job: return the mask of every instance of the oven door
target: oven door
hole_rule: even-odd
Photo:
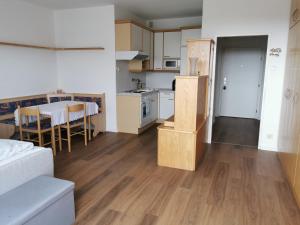
[[[149,98],[145,97],[142,98],[141,109],[141,127],[142,127],[150,123],[151,121],[152,123],[151,118],[151,100]]]

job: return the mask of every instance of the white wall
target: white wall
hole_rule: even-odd
[[[18,48],[14,47],[0,46],[0,98],[7,98],[39,94],[54,91],[57,87],[56,64],[56,59],[55,52],[44,50],[39,50],[27,48]],[[0,1],[0,40],[3,41],[37,45],[54,46],[54,30],[53,13],[49,10],[29,4],[10,0],[10,1]]]
[[[119,6],[115,6],[115,19],[118,20],[123,20],[128,19],[144,24],[146,24],[146,20],[142,18],[137,16],[133,13],[129,11],[129,10]]]
[[[190,17],[176,18],[158,19],[146,21],[149,22],[147,23],[152,22],[154,30],[155,29],[171,29],[178,28],[186,26],[190,26],[201,25],[202,21],[202,17],[200,16],[196,16],[198,17]]]
[[[128,61],[117,61],[117,65],[116,63],[117,69],[116,77],[117,81],[117,93],[118,93],[130,90],[136,89],[136,82],[133,82],[131,78],[140,79],[142,83],[146,84],[146,74],[144,73],[133,73],[129,72],[128,67]]]
[[[277,150],[277,142],[280,116],[281,100],[287,44],[289,17],[290,0],[285,1],[279,0],[266,0],[262,2],[261,0],[228,0],[224,1],[214,0],[204,0],[203,6],[202,35],[203,38],[211,38],[215,39],[221,36],[236,36],[259,35],[269,35],[268,46],[268,54],[271,48],[281,48],[283,51],[279,57],[275,57],[267,56],[266,63],[262,108],[261,121],[259,144],[259,148],[265,150]],[[212,111],[210,113],[210,126],[212,123]],[[213,104],[211,104],[211,111],[213,108]],[[209,133],[211,134],[211,129]],[[214,77],[213,84],[214,86]]]
[[[172,87],[172,82],[175,78],[176,73],[160,73],[156,72],[154,73],[147,73],[146,77],[146,81],[147,87],[152,88],[162,88],[171,89]]]
[[[116,118],[116,72],[115,51],[114,6],[106,6],[104,7],[99,7],[76,9],[55,11],[55,16],[56,46],[73,47],[96,46],[104,46],[105,51],[91,51],[61,52],[57,54],[58,87],[67,92],[101,93],[105,91],[106,97],[106,101],[107,131],[117,131]]]

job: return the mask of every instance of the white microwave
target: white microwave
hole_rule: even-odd
[[[173,69],[175,70],[180,69],[180,59],[164,59],[163,64],[163,68],[166,69]]]

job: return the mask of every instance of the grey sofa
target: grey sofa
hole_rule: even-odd
[[[74,224],[75,220],[74,195],[74,184],[75,183],[46,176],[40,176],[12,190],[0,195],[0,224],[5,225],[69,225]]]

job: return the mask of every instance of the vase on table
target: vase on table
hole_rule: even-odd
[[[199,58],[195,57],[191,57],[189,58],[190,64],[190,75],[192,76],[199,75],[197,69],[197,65]]]

